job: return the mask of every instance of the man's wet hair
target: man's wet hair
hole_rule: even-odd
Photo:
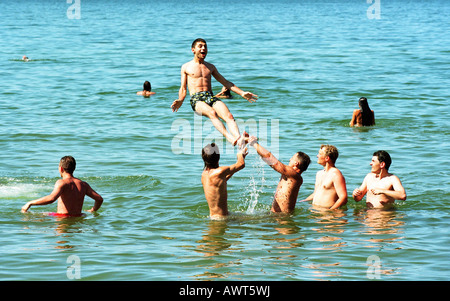
[[[301,152],[297,152],[296,154],[299,161],[299,168],[302,172],[306,171],[311,161],[309,156],[305,153]]]
[[[63,169],[66,172],[72,175],[76,167],[76,160],[71,156],[63,156],[60,161],[60,165]]]
[[[191,48],[195,48],[196,44],[200,42],[202,42],[206,44],[206,41],[205,40],[201,38],[198,38],[194,40],[191,46]]]
[[[377,157],[379,162],[384,162],[385,164],[385,169],[388,170],[392,162],[391,158],[388,152],[387,152],[383,150],[381,150],[374,152],[373,155]]]
[[[325,150],[325,156],[328,156],[333,163],[335,163],[339,155],[338,149],[334,146],[332,145],[328,145],[322,144],[320,148],[320,149],[324,148]]]
[[[206,145],[202,150],[202,158],[205,164],[204,168],[217,168],[219,167],[219,163],[220,155],[218,146],[214,143],[213,143]]]

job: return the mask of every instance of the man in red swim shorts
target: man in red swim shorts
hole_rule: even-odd
[[[76,162],[74,158],[70,156],[66,156],[61,159],[59,165],[59,171],[62,178],[56,182],[52,193],[46,196],[26,203],[21,210],[23,212],[27,212],[30,207],[34,205],[45,205],[50,204],[58,200],[57,211],[56,213],[49,214],[58,217],[82,216],[82,208],[85,195],[86,195],[95,200],[94,206],[88,211],[93,212],[97,211],[101,206],[103,202],[103,198],[95,191],[91,188],[89,184],[74,177],[73,174],[76,166]]]

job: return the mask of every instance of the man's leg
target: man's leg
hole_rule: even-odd
[[[213,108],[216,112],[218,116],[219,117],[226,122],[229,131],[234,137],[235,142],[240,136],[240,132],[236,122],[233,115],[231,113],[225,103],[221,101],[217,101],[213,104]]]
[[[200,115],[208,117],[211,121],[216,129],[231,143],[235,146],[236,142],[237,138],[236,138],[227,131],[224,125],[220,120],[218,115],[215,110],[204,102],[202,101],[198,101],[195,105],[195,112]]]

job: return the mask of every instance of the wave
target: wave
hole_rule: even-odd
[[[0,177],[0,200],[8,200],[30,198],[44,195],[50,193],[57,178],[35,177],[20,177],[16,178],[12,177]],[[80,177],[80,179],[87,182],[97,190],[102,191],[114,192],[121,191],[143,191],[157,187],[161,182],[160,180],[152,176],[144,175],[129,175],[127,176],[94,176]]]

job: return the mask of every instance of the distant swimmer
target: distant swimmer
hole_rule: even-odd
[[[350,122],[350,126],[371,126],[375,125],[375,121],[374,112],[375,111],[371,110],[368,104],[367,98],[363,97],[362,96],[359,100],[359,105],[360,109],[358,109],[354,110],[351,121]]]
[[[282,163],[267,150],[257,143],[257,138],[253,136],[250,136],[248,144],[254,147],[263,160],[276,171],[280,173],[281,177],[275,193],[271,210],[273,212],[280,212],[289,213],[294,211],[298,195],[299,190],[303,182],[302,173],[307,170],[310,163],[310,159],[308,155],[302,152],[295,153],[290,160],[288,166]]]
[[[340,170],[334,166],[339,154],[338,149],[332,145],[321,145],[320,149],[317,156],[318,160],[317,163],[325,167],[322,171],[317,172],[314,192],[303,201],[312,201],[313,206],[331,209],[337,209],[346,204],[347,202],[347,191],[345,179]]]
[[[399,178],[396,176],[388,172],[390,166],[392,161],[390,156],[385,150],[380,150],[373,153],[373,156],[370,164],[371,168],[371,172],[366,175],[361,186],[353,191],[353,197],[356,202],[360,201],[364,196],[367,193],[366,203],[367,207],[372,208],[387,209],[391,208],[395,201],[396,200],[406,200],[406,193]]]
[[[97,211],[101,206],[103,202],[103,198],[95,191],[91,188],[89,184],[74,177],[73,178],[73,173],[76,167],[76,162],[74,158],[70,156],[66,156],[61,158],[59,165],[59,171],[62,179],[56,181],[53,192],[49,195],[26,203],[22,208],[21,212],[27,212],[31,206],[40,205],[45,205],[50,204],[58,200],[57,209],[57,213],[50,214],[62,217],[77,216],[82,216],[82,207],[84,202],[84,198],[86,195],[95,200],[94,206],[88,211],[93,212]]]
[[[29,60],[29,59],[25,54],[22,58],[22,61],[28,62]]]
[[[215,95],[215,97],[229,99],[233,98],[232,94],[231,96],[231,91],[225,87],[222,87],[221,93],[220,91],[219,93]]]
[[[143,90],[137,92],[137,95],[141,95],[145,97],[150,97],[148,96],[153,95],[156,93],[151,91],[151,83],[149,81],[145,81],[143,85]]]
[[[223,219],[229,215],[227,200],[227,182],[232,176],[234,174],[245,167],[245,157],[248,153],[246,147],[240,150],[237,155],[237,160],[235,164],[228,166],[219,166],[220,155],[218,146],[213,143],[205,146],[202,150],[202,156],[204,163],[204,169],[202,173],[201,181],[203,186],[205,197],[209,207],[211,219]]]
[[[214,65],[205,61],[206,56],[208,52],[206,41],[202,39],[196,39],[192,44],[191,49],[194,55],[193,60],[184,64],[181,69],[181,85],[178,98],[171,105],[172,111],[175,112],[180,108],[186,96],[187,91],[185,87],[188,87],[191,98],[190,103],[193,110],[198,114],[210,118],[215,128],[233,145],[237,144],[240,148],[244,146],[243,141],[245,139],[241,134],[233,116],[224,102],[213,95],[211,81],[212,76],[226,88],[240,95],[250,102],[255,102],[258,96],[250,92],[245,92],[224,78],[218,71]],[[225,121],[228,127],[228,132],[227,130],[219,118]]]

